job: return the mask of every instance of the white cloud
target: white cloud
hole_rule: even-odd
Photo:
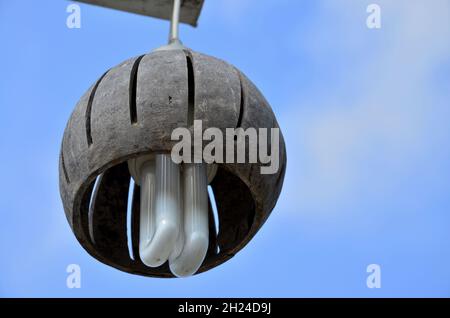
[[[365,6],[354,2],[338,2],[322,1],[323,20],[317,18],[317,24],[299,34],[303,42],[300,49],[319,65],[322,59],[331,59],[335,50],[341,58],[335,63],[346,63],[347,71],[339,78],[341,83],[323,87],[319,94],[316,90],[309,96],[301,96],[294,104],[297,114],[281,114],[280,122],[287,136],[289,165],[284,197],[288,206],[296,206],[296,213],[299,209],[314,212],[336,211],[338,206],[345,206],[358,199],[358,193],[368,183],[391,185],[399,180],[389,174],[393,171],[415,169],[420,156],[426,151],[427,143],[432,131],[432,117],[439,114],[433,103],[439,99],[433,87],[432,73],[450,56],[450,2],[443,0],[434,1],[376,1],[382,8],[383,25],[381,30],[368,30],[365,26]],[[331,16],[336,28],[327,21]],[[352,57],[359,60],[352,63]],[[348,60],[344,59],[348,51]]]

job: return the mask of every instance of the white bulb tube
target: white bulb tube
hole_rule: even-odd
[[[206,255],[208,247],[209,241],[208,212],[207,179],[206,164],[184,164],[183,179],[183,200],[184,210],[183,214],[184,228],[184,245],[182,250],[178,257],[169,259],[169,266],[172,273],[179,277],[184,277],[192,275],[199,269]]]
[[[158,154],[156,157],[156,175],[154,204],[155,210],[155,224],[153,236],[148,244],[140,250],[140,256],[145,265],[152,267],[158,267],[165,263],[175,248],[179,232],[181,211],[180,202],[180,167],[172,161],[170,155]]]
[[[149,160],[142,164],[139,171],[140,181],[140,215],[139,252],[142,260],[145,265],[148,265],[145,257],[144,257],[146,249],[153,237],[155,230],[156,217],[154,201],[155,199],[155,186],[156,182],[155,167],[155,160]]]
[[[183,184],[180,180],[180,191],[179,195],[180,209],[180,223],[178,235],[177,240],[175,244],[175,246],[172,252],[169,257],[169,262],[174,259],[178,257],[180,255],[184,245],[184,225],[183,204]]]

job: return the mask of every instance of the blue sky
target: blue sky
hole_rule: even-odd
[[[286,139],[289,165],[282,194],[269,220],[247,247],[227,263],[206,273],[187,279],[161,280],[130,275],[108,267],[91,258],[76,241],[65,219],[58,188],[58,154],[64,127],[77,100],[106,69],[164,44],[167,40],[168,22],[81,4],[81,30],[66,28],[68,1],[0,1],[1,70],[0,101],[1,112],[0,143],[3,180],[0,184],[0,249],[0,296],[57,297],[123,296],[128,297],[361,297],[450,296],[450,1],[324,0],[305,1],[283,0],[206,0],[198,29],[183,25],[181,32],[182,41],[194,50],[221,58],[237,66],[260,88],[274,109]],[[366,6],[371,3],[380,4],[382,11],[382,29],[372,31],[366,27]],[[371,263],[381,265],[381,289],[367,289],[365,268]],[[66,266],[73,263],[81,265],[81,289],[67,289],[66,284]]]

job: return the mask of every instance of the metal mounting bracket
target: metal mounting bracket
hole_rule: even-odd
[[[74,0],[76,1],[124,11],[162,19],[171,20],[173,11],[173,0]],[[204,0],[182,0],[181,3],[180,18],[180,22],[196,27],[200,14],[203,6]]]

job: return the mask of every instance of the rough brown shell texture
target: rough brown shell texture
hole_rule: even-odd
[[[168,51],[158,51],[128,60],[106,72],[85,94],[78,103],[70,118],[65,130],[61,148],[59,167],[60,191],[67,219],[80,244],[94,257],[104,263],[126,272],[147,276],[164,277],[174,277],[166,264],[158,268],[147,268],[139,258],[139,187],[135,185],[133,195],[129,198],[129,190],[131,179],[127,166],[127,160],[147,153],[169,153],[176,142],[171,140],[171,132],[178,127],[191,127],[194,119],[202,119],[204,129],[209,127],[226,128],[279,128],[278,124],[270,106],[258,89],[237,69],[223,61],[188,50]],[[219,229],[217,234],[210,201],[210,244],[206,258],[198,272],[204,272],[228,260],[246,245],[265,222],[275,205],[282,187],[286,166],[286,154],[284,140],[280,132],[279,160],[281,165],[277,173],[264,175],[260,173],[261,163],[231,164],[219,163],[217,173],[211,184],[214,193],[218,214]],[[127,225],[127,213],[131,216],[131,230]],[[128,212],[129,199],[132,203]]]

